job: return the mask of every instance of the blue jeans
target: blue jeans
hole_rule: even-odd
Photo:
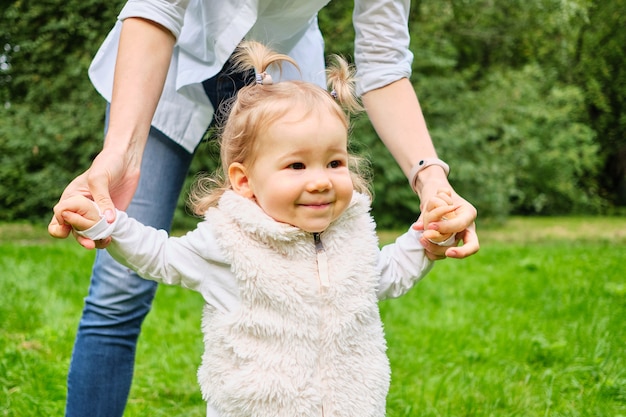
[[[144,318],[149,311],[157,286],[155,282],[142,279],[133,272],[119,264],[104,250],[98,250],[92,272],[90,287],[77,333],[68,376],[68,397],[66,407],[66,416],[97,417],[122,416],[132,381],[136,344]],[[169,230],[178,198],[191,161],[192,155],[153,128],[150,133],[142,161],[142,169],[138,189],[126,213],[145,224]]]
[[[105,250],[98,250],[92,272],[90,287],[78,329],[68,375],[68,394],[65,415],[69,417],[122,417],[125,408],[133,376],[136,345],[143,321],[150,310],[157,286],[155,282],[143,280],[132,271],[113,260]],[[151,128],[142,162],[140,182],[133,199],[127,211],[128,215],[147,225],[162,229],[169,230],[178,199],[193,156],[155,128]],[[221,73],[204,83],[205,91],[217,109],[220,102],[230,97],[250,79],[250,74],[232,74],[228,62]]]

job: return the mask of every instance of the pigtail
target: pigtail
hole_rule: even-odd
[[[355,91],[355,68],[349,64],[344,58],[338,55],[331,55],[329,60],[330,62],[326,71],[328,88],[332,91],[330,93],[340,107],[347,113],[346,117],[349,121],[349,115],[363,111],[363,108],[357,98]],[[349,157],[349,164],[353,185],[356,191],[367,195],[373,200],[373,194],[370,181],[371,175],[371,167],[368,160],[352,153]]]
[[[363,108],[356,97],[355,88],[355,70],[353,66],[349,65],[345,59],[338,55],[331,55],[329,66],[326,71],[327,77],[327,84],[333,96],[342,107],[349,113],[357,113],[363,110]]]
[[[235,68],[240,71],[245,71],[254,70],[256,77],[256,84],[267,85],[273,84],[271,77],[267,72],[268,68],[273,65],[279,70],[282,75],[282,65],[286,62],[291,64],[299,70],[298,64],[292,58],[287,55],[278,53],[257,42],[251,41],[243,41],[237,48],[233,55],[233,59],[235,63]]]

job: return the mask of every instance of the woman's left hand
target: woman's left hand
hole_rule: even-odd
[[[424,247],[428,258],[432,260],[436,260],[443,259],[447,257],[460,259],[468,257],[478,252],[480,246],[478,237],[475,226],[475,220],[477,215],[477,211],[474,206],[464,199],[451,189],[451,194],[452,204],[456,207],[455,212],[456,216],[445,220],[441,219],[424,225],[424,220],[428,213],[424,204],[422,214],[416,223],[413,227],[417,230],[435,230],[443,235],[452,233],[456,233],[457,241],[451,246],[441,246],[431,242],[423,236],[420,241]],[[429,197],[426,196],[428,187],[424,187],[422,194],[422,201],[427,201]],[[435,188],[432,195],[436,195],[437,190]],[[459,242],[463,245],[458,246]]]

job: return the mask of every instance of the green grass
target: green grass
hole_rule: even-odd
[[[626,416],[626,224],[626,218],[512,218],[506,225],[480,230],[481,251],[467,260],[444,260],[407,296],[381,303],[393,372],[388,404],[388,416]],[[44,230],[24,225],[0,225],[0,416],[55,416],[64,413],[65,379],[74,336],[87,286],[93,254],[70,242],[48,239]],[[194,376],[203,347],[199,327],[202,302],[198,295],[175,287],[160,287],[154,306],[144,325],[127,416],[202,416],[206,413]],[[381,233],[381,240],[390,240],[395,233]]]

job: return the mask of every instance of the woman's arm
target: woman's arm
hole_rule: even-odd
[[[149,132],[151,122],[163,89],[171,58],[175,39],[171,32],[154,22],[140,18],[127,18],[122,25],[115,71],[107,134],[102,153],[118,153],[126,162],[126,170],[139,171],[141,158]],[[125,205],[117,208],[124,209]]]
[[[407,177],[413,166],[423,159],[438,157],[427,128],[418,99],[409,80],[403,77],[398,81],[363,94],[363,102],[369,117],[380,138],[392,154]],[[445,234],[454,232],[463,242],[464,246],[443,248],[433,244],[425,238],[423,243],[432,260],[444,256],[458,258],[470,256],[478,251],[479,243],[474,224],[477,213],[473,206],[454,192],[443,169],[439,166],[433,165],[419,171],[416,189],[422,203],[435,196],[439,189],[451,189],[453,204],[457,207],[455,219],[430,223],[427,227]]]
[[[94,160],[90,168],[70,183],[63,192],[61,200],[80,194],[90,197],[97,203],[109,222],[115,219],[115,207],[125,209],[130,202],[138,184],[141,160],[153,116],[162,91],[172,54],[175,38],[167,29],[151,21],[139,18],[127,18],[123,23],[116,63],[108,129],[103,149]],[[55,211],[50,230],[55,230],[54,237],[66,238],[72,229],[64,224],[60,213]],[[94,244],[82,237],[79,242],[90,246]]]
[[[437,155],[425,122],[420,105],[409,79],[403,78],[384,87],[367,92],[363,96],[363,101],[369,118],[381,139],[389,150],[407,177],[412,167],[422,159],[429,158],[436,158]],[[420,172],[420,176],[428,174],[432,171],[439,171],[445,175],[441,167],[431,166]],[[416,190],[421,194],[421,189]]]
[[[427,128],[417,96],[409,80],[413,55],[409,48],[410,38],[408,27],[410,8],[410,0],[355,0],[353,19],[355,31],[355,59],[358,81],[357,91],[361,94],[369,117],[379,136],[396,160],[407,177],[420,160],[438,157]],[[415,182],[410,178],[411,184],[419,196],[424,210],[424,202],[436,195],[438,189],[451,189],[453,202],[458,207],[454,220],[434,222],[425,226],[430,229],[439,230],[442,234],[455,233],[465,244],[461,247],[439,247],[423,239],[423,243],[430,259],[440,259],[445,256],[463,258],[478,251],[479,245],[474,226],[477,211],[474,207],[455,193],[449,183],[445,172],[440,166],[432,165],[420,171]],[[418,229],[424,224],[418,220]]]

